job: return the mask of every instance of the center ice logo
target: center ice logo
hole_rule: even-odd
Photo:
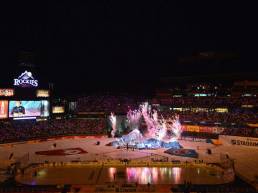
[[[34,79],[34,77],[33,77],[31,72],[26,71],[20,75],[17,79],[14,79],[14,86],[28,87],[32,86],[34,87],[38,87],[38,80]]]

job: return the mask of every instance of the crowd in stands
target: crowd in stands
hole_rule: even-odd
[[[40,122],[23,121],[9,122],[0,122],[0,143],[10,142],[15,141],[22,141],[37,138],[46,138],[58,136],[77,135],[95,135],[106,134],[105,129],[106,119],[71,119],[67,120],[63,119],[63,120],[40,121]]]
[[[244,127],[246,128],[227,128],[220,134],[225,135],[239,136],[252,137],[256,137],[257,139],[258,135],[258,129],[256,128]]]
[[[258,123],[258,112],[257,114],[258,101],[257,97],[240,97],[236,98],[230,97],[181,97],[177,98],[171,98],[167,99],[169,102],[166,109],[160,109],[161,113],[164,117],[168,117],[178,113],[182,124],[200,124],[220,126],[226,128],[222,134],[230,135],[258,137],[258,129],[248,127],[248,123]],[[31,123],[22,121],[10,122],[0,122],[0,143],[11,141],[24,140],[54,136],[75,135],[96,135],[105,133],[106,129],[106,118],[100,118],[96,119],[68,119],[44,121]],[[79,112],[102,112],[106,115],[112,112],[116,114],[120,113],[125,115],[129,109],[136,109],[146,100],[142,97],[130,97],[125,95],[121,96],[107,95],[92,95],[90,96],[82,97],[78,99],[77,110]],[[216,112],[214,108],[227,108],[228,112]],[[174,107],[181,108],[187,107],[187,109],[182,111],[177,111],[173,110]],[[205,108],[205,111],[194,111],[193,108]],[[165,106],[164,101],[157,101],[161,106]],[[253,108],[242,107],[242,105],[248,105]]]
[[[190,122],[198,124],[204,122],[207,124],[212,123],[217,123],[223,125],[245,125],[248,123],[258,123],[258,115],[257,111],[258,105],[258,97],[177,97],[175,98],[171,97],[167,97],[155,101],[163,106],[169,106],[172,111],[178,108],[182,110],[177,112],[180,116],[180,120],[184,122]],[[175,113],[171,112],[167,109],[165,113]],[[226,112],[218,112],[223,109]]]
[[[183,97],[181,98],[170,98],[159,100],[155,100],[158,104],[172,107],[173,108],[186,108],[189,110],[179,112],[181,121],[189,121],[197,123],[202,122],[213,123],[217,122],[222,124],[227,123],[236,125],[248,123],[256,123],[258,119],[258,114],[253,111],[253,108],[242,107],[242,105],[248,105],[254,107],[254,108],[258,106],[258,97],[236,97],[238,98],[230,97]],[[140,98],[124,96],[102,95],[99,96],[95,95],[90,96],[82,97],[78,99],[78,112],[104,112],[109,114],[110,112],[121,113],[126,114],[129,109],[137,109],[142,102],[144,102],[144,98]],[[221,113],[214,110],[217,108],[227,108],[228,113]],[[197,112],[192,110],[190,110],[194,108],[205,108],[209,112],[201,111]]]
[[[199,125],[213,125],[220,126],[226,128],[222,134],[229,135],[241,136],[252,137],[258,137],[258,128],[252,128],[247,125],[254,123],[258,123],[258,114],[257,110],[258,106],[258,97],[174,97],[165,97],[158,100],[156,99],[156,103],[166,106],[170,107],[163,111],[162,113],[164,117],[168,117],[178,113],[181,123]],[[216,111],[216,108],[224,108],[229,112],[220,112]],[[173,108],[180,108],[181,112],[177,110]]]
[[[32,139],[42,139],[52,137],[74,135],[107,135],[106,125],[108,121],[105,119],[65,119],[61,120],[56,120],[36,122],[27,121],[13,122],[0,122],[0,143],[3,143],[17,141],[24,141]],[[223,127],[225,128],[221,134],[225,135],[229,135],[251,137],[258,137],[258,129],[254,128],[246,127]],[[181,135],[185,137],[210,138],[217,138],[217,134],[207,133],[185,132]]]
[[[253,128],[248,126],[248,123],[258,123],[258,114],[249,111],[241,112],[222,113],[214,112],[193,112],[189,111],[181,112],[166,111],[161,113],[165,117],[173,116],[178,113],[181,124],[185,124],[202,125],[217,126],[225,128],[222,134],[227,135],[241,136],[250,137],[258,137],[258,128]]]
[[[246,125],[246,123],[257,123],[258,118],[258,114],[248,111],[233,112],[227,113],[213,112],[215,111],[207,112],[199,112],[186,111],[182,112],[171,112],[171,114],[176,113],[180,115],[180,121],[185,122],[190,122],[199,124],[200,123],[211,124],[230,125]],[[170,112],[166,112],[164,113],[166,114],[170,114]]]

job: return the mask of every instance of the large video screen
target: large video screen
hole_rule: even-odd
[[[42,101],[10,101],[9,104],[9,117],[32,117],[41,116],[41,111]]]
[[[8,116],[8,101],[4,100],[0,100],[0,119],[7,118]]]

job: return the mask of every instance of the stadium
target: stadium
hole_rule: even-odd
[[[2,6],[0,57],[1,68],[0,91],[0,192],[23,193],[102,193],[125,192],[226,193],[254,193],[258,191],[258,75],[255,39],[257,39],[255,9],[250,3],[227,2],[169,1],[105,1],[53,1],[33,2],[19,1]]]
[[[55,91],[48,83],[40,80],[35,69],[23,66],[7,87],[2,87],[0,91],[1,95],[0,103],[1,121],[0,137],[1,191],[15,191],[58,192],[62,191],[99,192],[114,192],[118,191],[139,192],[177,192],[184,191],[185,187],[198,191],[210,191],[227,190],[239,192],[244,189],[254,193],[257,189],[257,175],[258,171],[256,166],[258,138],[257,125],[257,106],[258,82],[254,80],[246,81],[234,81],[226,85],[216,82],[198,81],[189,84],[183,85],[171,80],[161,80],[162,85],[173,85],[169,87],[165,86],[157,88],[153,97],[143,96],[131,96],[127,94],[97,94],[57,99],[50,95]]]

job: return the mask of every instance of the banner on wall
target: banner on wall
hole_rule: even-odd
[[[246,138],[248,139],[231,139],[232,146],[233,145],[238,145],[249,146],[253,146],[258,147],[258,139],[252,139]]]
[[[220,135],[219,138],[222,142],[225,142],[231,145],[241,146],[258,147],[258,138],[245,137],[229,136],[224,135]]]
[[[219,127],[210,127],[206,126],[190,125],[184,125],[182,126],[183,130],[183,131],[194,132],[212,133],[220,134],[224,129],[225,128]]]

